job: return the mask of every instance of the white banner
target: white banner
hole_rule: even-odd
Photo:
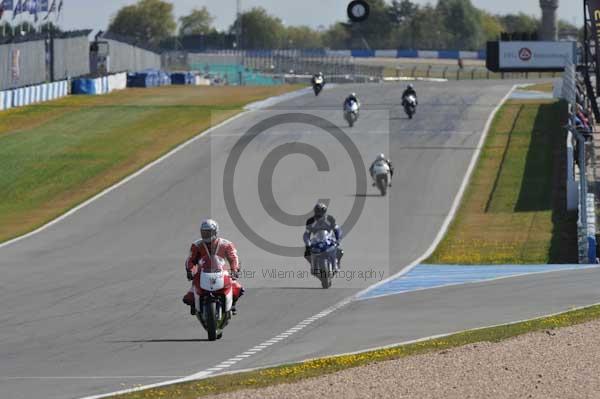
[[[569,63],[575,62],[576,50],[575,42],[566,41],[550,42],[516,41],[505,42],[499,42],[499,69],[508,69],[512,68],[519,69],[562,69]]]

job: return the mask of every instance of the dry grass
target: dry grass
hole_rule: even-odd
[[[509,101],[497,114],[474,173],[458,213],[444,239],[427,263],[454,264],[576,263],[576,240],[574,215],[565,212],[561,172],[561,150],[564,146],[564,133],[560,126],[566,116],[564,104],[552,101]]]
[[[49,103],[4,111],[0,120],[0,213],[0,242],[33,230],[135,171],[181,143],[223,120],[239,112],[245,104],[299,88],[298,86],[262,87],[187,87],[183,86],[119,91],[106,96],[73,96]]]

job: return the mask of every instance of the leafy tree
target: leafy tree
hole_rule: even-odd
[[[440,16],[447,31],[450,35],[448,47],[456,49],[478,49],[482,35],[482,29],[479,11],[472,4],[470,0],[439,0],[436,9]]]
[[[417,13],[419,9],[418,5],[413,3],[409,0],[392,0],[392,3],[389,9],[389,14],[393,23],[399,25],[410,19],[414,18]]]
[[[180,36],[192,35],[207,34],[213,30],[212,23],[214,22],[214,18],[205,6],[200,9],[193,9],[190,14],[179,18],[180,25],[179,32]]]
[[[273,48],[280,48],[285,37],[285,28],[282,22],[279,18],[269,15],[265,9],[261,7],[257,7],[245,12],[241,15],[242,31],[242,39],[241,48],[250,49]],[[236,19],[229,31],[235,35],[240,22]]]
[[[285,34],[285,39],[289,47],[294,48],[320,48],[323,44],[322,35],[318,32],[314,30],[307,26],[293,26],[287,28]]]
[[[384,0],[369,0],[370,10],[370,16],[366,21],[360,22],[351,22],[352,43],[353,47],[364,48],[366,43],[372,48],[386,48],[389,44],[393,27],[393,23],[390,17],[390,9]]]
[[[160,0],[140,0],[135,4],[121,8],[111,22],[107,31],[117,34],[131,37],[142,43],[157,45],[175,32],[176,24],[173,12],[173,4]]]
[[[415,49],[434,50],[448,48],[448,42],[449,34],[444,23],[440,23],[440,16],[436,8],[429,5],[421,8],[411,20],[408,26],[408,32],[411,36],[411,45],[408,47]]]
[[[338,23],[331,25],[325,32],[323,36],[323,43],[326,47],[334,49],[344,49],[348,48],[351,35],[350,34],[348,25],[338,22]]]
[[[484,42],[496,40],[500,37],[500,34],[504,31],[504,27],[500,21],[499,18],[486,12],[482,11],[480,14],[480,18],[482,26],[483,34],[483,41],[479,46],[481,49],[485,44]]]
[[[505,32],[511,33],[518,32],[538,32],[540,25],[540,20],[532,16],[522,13],[517,14],[510,14],[499,16],[499,22],[503,25]]]

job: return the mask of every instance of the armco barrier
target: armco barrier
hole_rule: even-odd
[[[6,110],[12,108],[12,91],[8,90],[10,91],[0,91],[0,111],[2,110]]]
[[[47,83],[38,85],[19,88],[0,92],[0,111],[15,107],[21,107],[33,104],[57,99],[68,95],[68,81],[58,81],[60,82]]]

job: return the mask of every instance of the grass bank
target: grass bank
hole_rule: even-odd
[[[494,120],[477,165],[459,209],[444,239],[426,263],[459,264],[514,264],[577,263],[576,212],[566,213],[565,176],[565,152],[566,132],[561,127],[566,119],[566,104],[553,100],[515,101],[511,100],[501,107]]]
[[[587,308],[571,311],[548,317],[511,324],[462,332],[444,337],[420,342],[350,355],[322,358],[304,362],[242,373],[221,376],[148,390],[141,391],[114,397],[120,399],[165,398],[176,399],[194,399],[214,394],[253,388],[259,388],[277,384],[290,383],[309,378],[334,373],[341,370],[394,359],[448,349],[468,344],[480,342],[497,342],[530,332],[553,329],[583,323],[600,317],[600,306],[593,306]]]
[[[52,102],[4,111],[0,116],[0,242],[26,233],[51,220],[167,152],[181,143],[242,110],[246,104],[297,89],[301,86],[259,87],[178,87],[174,86],[151,89],[130,89],[103,96],[72,96]]]

